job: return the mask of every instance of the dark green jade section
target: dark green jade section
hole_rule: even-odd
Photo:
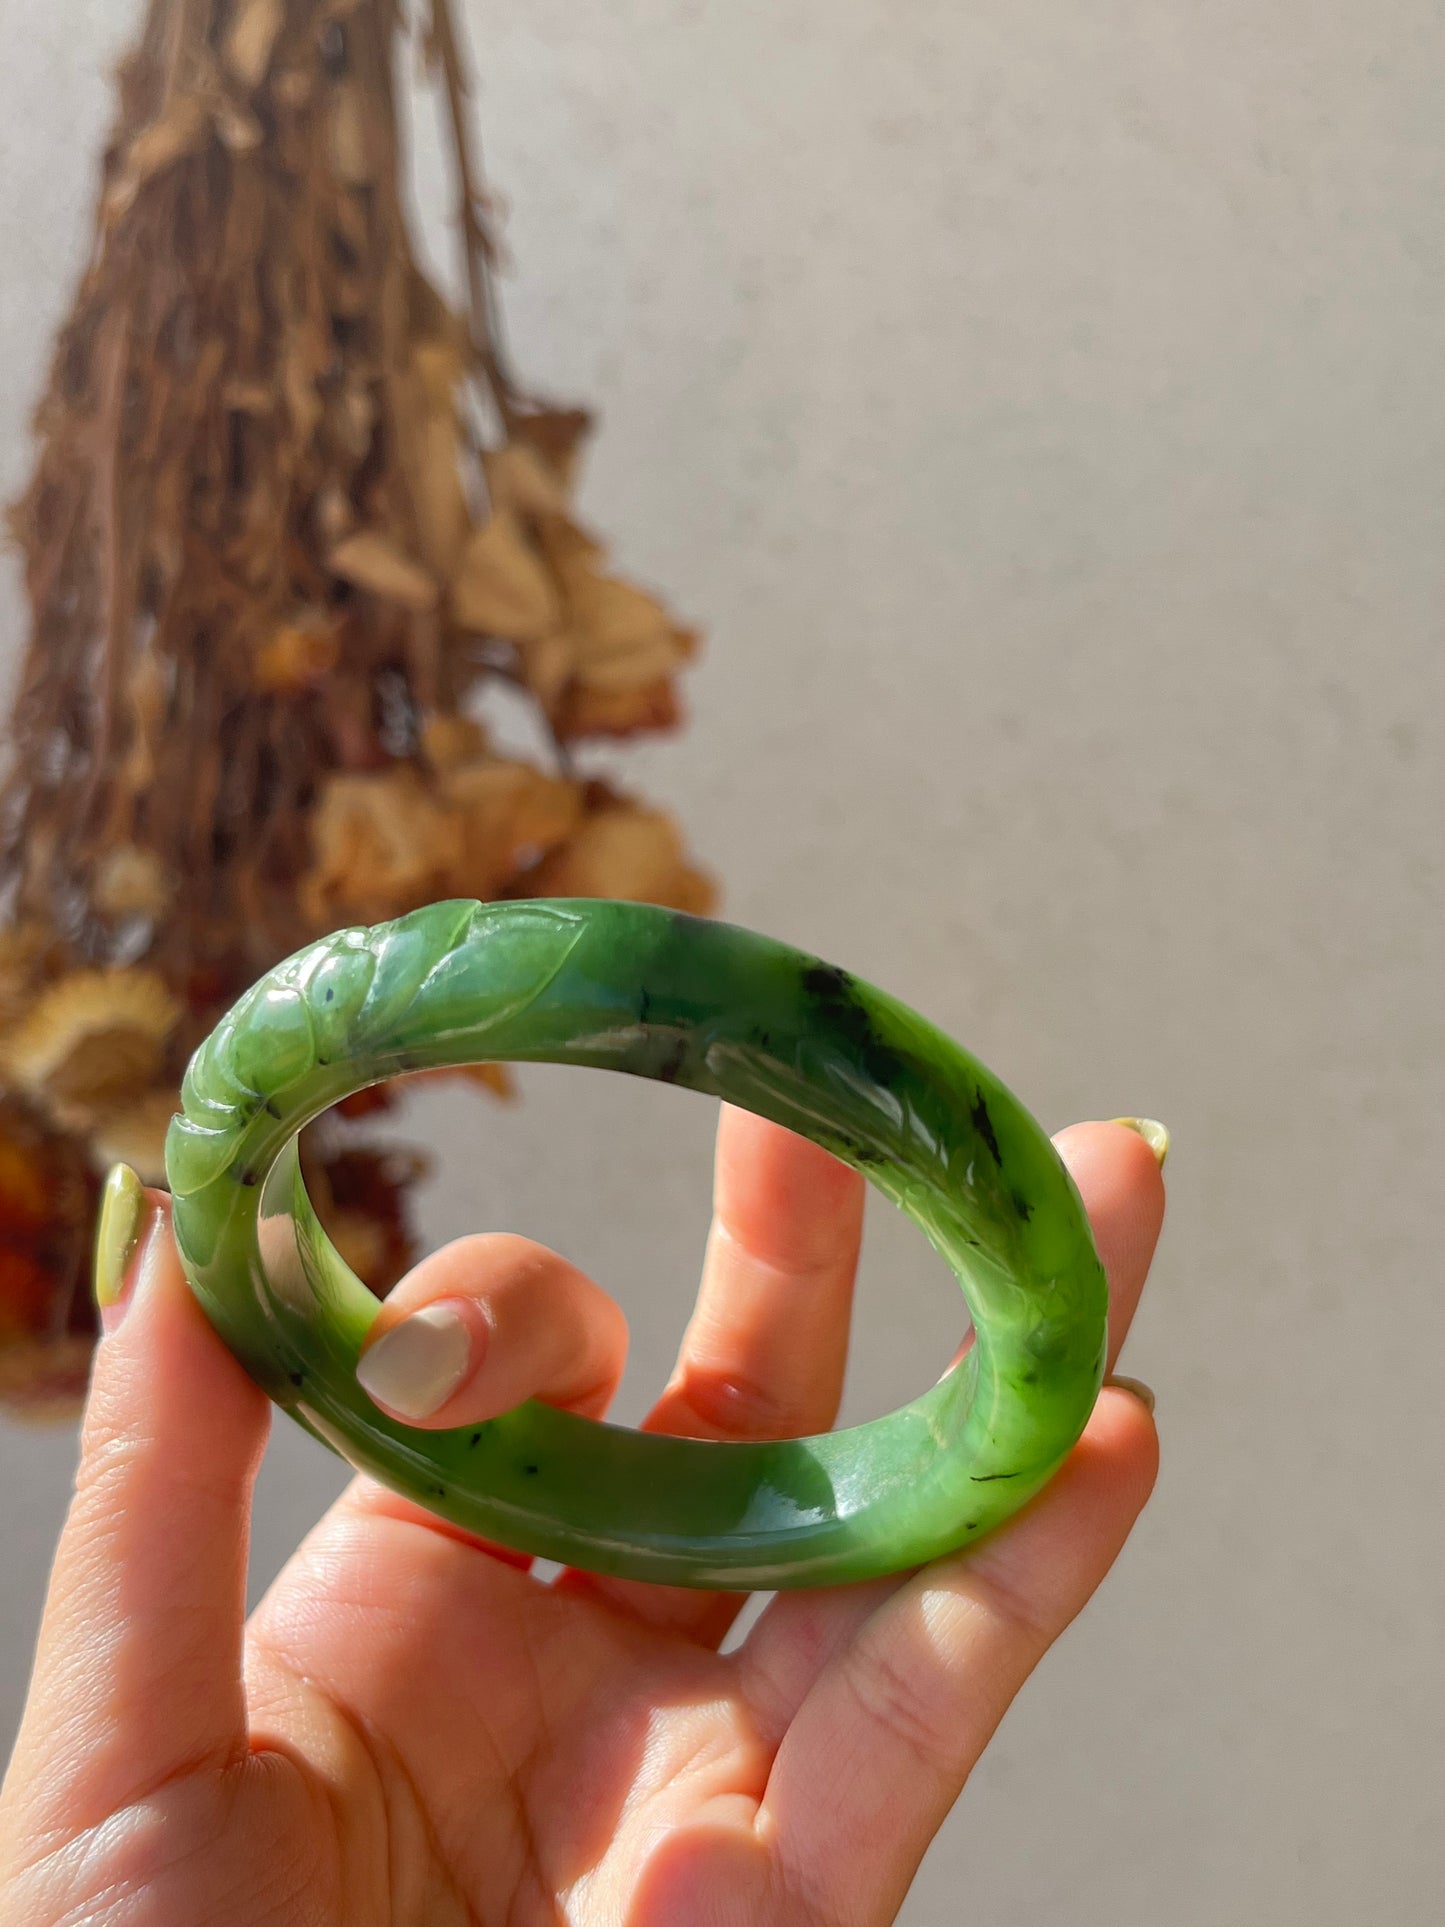
[[[636,904],[589,900],[499,904],[441,903],[379,928],[345,930],[282,963],[242,1000],[195,1055],[166,1147],[176,1234],[189,1283],[220,1334],[270,1396],[351,1463],[463,1528],[526,1552],[612,1574],[674,1584],[763,1589],[830,1584],[912,1567],[968,1543],[1017,1510],[1052,1476],[1082,1431],[1102,1382],[1107,1288],[1078,1193],[1044,1132],[996,1077],[919,1015],[834,966],[742,929]],[[302,1125],[350,1092],[409,1071],[491,1060],[576,1063],[674,1083],[739,1105],[807,1136],[859,1170],[917,1223],[959,1277],[977,1336],[966,1362],[912,1404],[863,1427],[777,1444],[718,1444],[647,1436],[531,1403],[474,1428],[424,1432],[387,1420],[357,1386],[354,1366],[378,1306],[328,1242],[300,1182],[294,1140]]]

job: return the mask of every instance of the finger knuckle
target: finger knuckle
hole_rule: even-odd
[[[915,1765],[930,1775],[946,1774],[957,1751],[960,1723],[949,1693],[929,1690],[917,1673],[885,1645],[866,1651],[860,1650],[846,1672],[849,1691],[867,1724],[898,1746]]]
[[[699,1366],[685,1369],[677,1389],[680,1400],[708,1433],[724,1438],[760,1441],[800,1437],[827,1424],[831,1415],[810,1410],[810,1401],[793,1387],[722,1369]]]

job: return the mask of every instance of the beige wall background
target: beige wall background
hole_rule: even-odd
[[[473,0],[490,171],[511,204],[511,328],[528,375],[604,410],[585,503],[628,560],[711,632],[688,735],[626,762],[684,814],[734,917],[830,954],[925,1009],[992,1063],[1049,1123],[1142,1110],[1173,1126],[1170,1225],[1127,1364],[1157,1385],[1165,1465],[1154,1506],[1109,1586],[1029,1688],[927,1862],[903,1916],[909,1927],[1205,1927],[1437,1921],[1442,1887],[1445,1565],[1440,1536],[1441,1131],[1445,614],[1445,15],[1432,0],[1013,0],[1009,3]],[[700,1101],[603,1077],[535,1072],[517,1113],[436,1098],[411,1121],[445,1153],[426,1208],[428,1237],[508,1226],[552,1241],[618,1292],[635,1324],[626,1413],[635,1416],[680,1334],[705,1228],[711,1116]],[[107,0],[0,0],[0,480],[10,493],[26,471],[25,417],[81,256],[112,57],[136,10]],[[849,1412],[872,1413],[928,1383],[951,1339],[951,1285],[908,1231],[878,1213],[870,1232]],[[17,1719],[46,1563],[72,1472],[72,1437],[0,1430],[0,1735]],[[267,1461],[256,1536],[258,1584],[339,1484],[331,1463],[288,1429]],[[7,667],[23,635],[12,570],[0,618]],[[421,201],[443,205],[431,144],[422,141]]]

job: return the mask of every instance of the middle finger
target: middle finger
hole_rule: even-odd
[[[719,1123],[712,1223],[699,1296],[668,1385],[642,1426],[653,1433],[728,1441],[761,1441],[811,1435],[831,1428],[842,1396],[854,1288],[862,1234],[865,1188],[862,1178],[813,1143],[740,1109],[725,1105]],[[719,1644],[747,1597],[609,1579],[574,1571],[563,1574],[557,1584],[601,1597],[651,1624],[706,1644]]]

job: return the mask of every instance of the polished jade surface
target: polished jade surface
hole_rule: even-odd
[[[1078,1193],[1045,1133],[1001,1082],[920,1015],[833,965],[740,928],[634,903],[585,900],[435,904],[384,926],[344,930],[283,962],[247,994],[194,1056],[166,1148],[176,1235],[189,1284],[222,1337],[270,1396],[350,1463],[462,1528],[526,1553],[639,1580],[744,1590],[818,1586],[914,1567],[971,1542],[1019,1509],[1055,1472],[1081,1433],[1101,1385],[1106,1340],[1107,1286]],[[805,1135],[860,1171],[916,1223],[958,1275],[976,1335],[961,1365],[911,1404],[867,1425],[780,1443],[713,1443],[645,1435],[531,1402],[475,1427],[415,1430],[380,1413],[357,1383],[354,1368],[379,1305],[328,1242],[301,1182],[294,1140],[306,1122],[357,1089],[412,1071],[479,1062],[532,1060],[607,1068],[720,1097]]]

